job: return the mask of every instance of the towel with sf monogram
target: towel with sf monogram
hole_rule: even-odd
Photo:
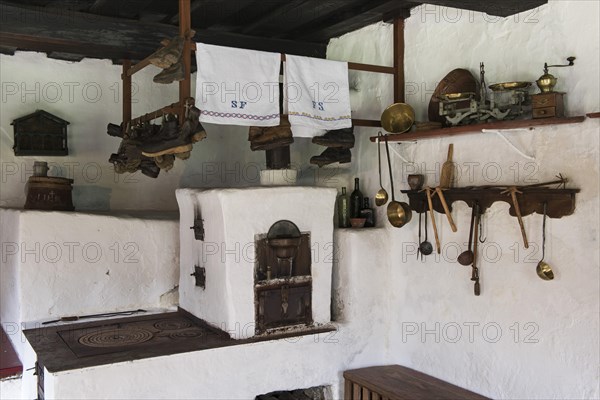
[[[208,123],[231,125],[254,126],[276,126],[280,124],[279,75],[282,56],[278,53],[270,53],[197,43],[196,55],[198,68],[196,86],[196,106],[201,110],[200,121]]]
[[[352,127],[348,73],[348,64],[343,62],[296,56],[286,55],[285,71],[286,97],[287,110],[292,129],[295,125],[313,129],[328,130],[335,130]]]

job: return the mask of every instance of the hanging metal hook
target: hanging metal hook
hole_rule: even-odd
[[[478,239],[480,243],[485,243],[487,239],[487,234],[485,238],[482,238],[483,234],[483,218],[480,217],[479,220],[479,237]]]

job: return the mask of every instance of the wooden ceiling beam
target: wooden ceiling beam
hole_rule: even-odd
[[[195,40],[203,43],[254,50],[289,54],[296,55],[319,58],[325,58],[327,45],[326,43],[313,43],[301,41],[280,39],[276,39],[225,32],[220,32],[206,29],[204,30],[197,30]]]
[[[19,6],[0,1],[0,11],[3,22],[0,26],[0,46],[17,49],[50,53],[67,53],[86,57],[112,59],[113,61],[125,59],[142,60],[157,49],[161,40],[165,38],[171,38],[178,34],[178,27],[165,24],[151,23],[80,13],[73,11],[66,13],[44,13],[44,8]],[[206,30],[198,29],[194,40],[210,44],[301,55],[323,58],[327,47],[323,44],[319,44],[251,36]]]

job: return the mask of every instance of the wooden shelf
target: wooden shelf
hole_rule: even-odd
[[[578,116],[574,117],[518,120],[501,121],[453,127],[399,134],[391,134],[387,135],[389,142],[417,141],[419,140],[458,135],[480,133],[484,129],[495,129],[499,130],[504,129],[527,128],[532,129],[537,126],[581,123],[585,120],[585,116]],[[370,137],[371,142],[377,142],[377,136]]]
[[[517,194],[518,201],[522,216],[526,216],[535,213],[543,215],[543,204],[547,202],[547,218],[560,218],[573,214],[575,209],[575,196],[581,189],[524,188],[520,188],[521,194]],[[482,214],[497,201],[503,201],[510,204],[510,216],[516,216],[511,196],[505,192],[505,188],[466,187],[468,188],[455,188],[444,190],[444,196],[450,210],[452,212],[452,204],[457,201],[463,201],[471,208],[476,200],[480,206],[480,210]],[[426,191],[401,191],[408,195],[411,208],[418,213],[428,211]],[[443,215],[444,210],[438,196],[433,196],[433,209]]]
[[[587,114],[587,117],[590,118],[600,118],[600,112],[593,112],[595,113],[591,113]]]

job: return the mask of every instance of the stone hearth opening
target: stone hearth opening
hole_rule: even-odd
[[[301,389],[290,391],[279,391],[257,396],[256,395],[255,400],[328,400],[332,399],[331,388],[328,386],[322,386],[305,389]]]

